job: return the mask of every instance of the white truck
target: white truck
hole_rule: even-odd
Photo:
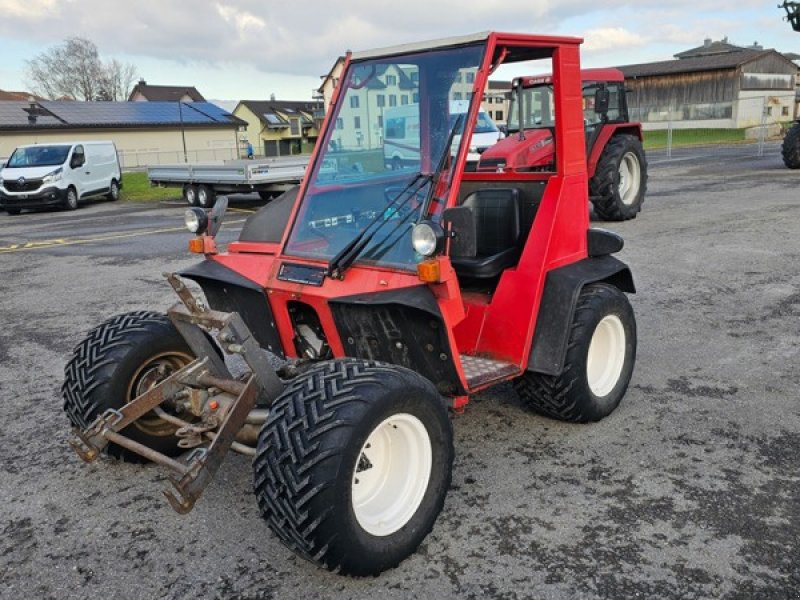
[[[164,187],[181,187],[184,200],[191,206],[212,207],[219,193],[258,193],[264,199],[270,199],[298,184],[302,180],[309,160],[309,156],[295,156],[297,157],[259,160],[239,160],[211,163],[179,164],[152,166],[147,169],[148,179],[152,185]]]

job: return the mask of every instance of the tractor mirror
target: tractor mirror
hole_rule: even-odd
[[[446,209],[443,214],[442,221],[447,235],[450,241],[450,249],[449,254],[451,258],[462,257],[473,257],[477,254],[476,231],[476,225],[473,213],[469,207],[455,207]]]
[[[610,93],[608,89],[605,85],[601,85],[595,92],[594,109],[596,114],[605,115],[608,113],[610,101]]]
[[[228,198],[225,196],[218,196],[212,209],[209,213],[209,234],[213,237],[216,235],[221,227],[224,215],[228,205]]]

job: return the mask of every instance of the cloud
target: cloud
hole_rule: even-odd
[[[647,40],[641,35],[630,31],[621,27],[607,27],[586,30],[583,35],[585,40],[583,49],[587,51],[602,51],[611,49],[620,50],[627,48],[632,48],[644,46]]]
[[[52,12],[57,4],[57,0],[0,0],[0,14],[5,19],[11,19],[25,21],[34,21]]]

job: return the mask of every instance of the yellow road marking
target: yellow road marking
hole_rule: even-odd
[[[234,208],[230,208],[230,207],[226,210],[229,210],[233,212],[236,212],[250,214],[257,212],[256,210],[246,209]]]
[[[27,242],[23,244],[13,244],[6,246],[0,248],[0,254],[47,248],[85,244],[139,236],[162,233],[175,232],[182,231],[188,233],[185,227],[173,227],[164,229],[144,230],[88,238],[69,240],[71,239],[62,239],[46,240]],[[238,220],[228,221],[225,224],[231,224],[244,223],[243,219]]]

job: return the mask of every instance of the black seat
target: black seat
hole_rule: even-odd
[[[462,205],[469,208],[472,212],[476,222],[476,245],[477,249],[475,257],[452,257],[452,264],[458,276],[476,279],[489,279],[498,277],[504,270],[517,264],[520,253],[520,191],[516,188],[480,189],[466,197]]]

